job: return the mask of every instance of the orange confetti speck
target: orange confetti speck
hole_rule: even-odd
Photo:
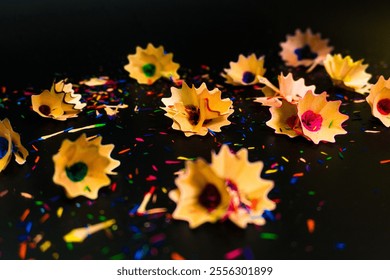
[[[171,255],[171,258],[174,260],[185,260],[185,258],[178,253],[177,252],[173,252]]]
[[[292,176],[295,177],[300,177],[304,176],[304,173],[302,172],[298,173],[296,173]]]
[[[22,242],[21,244],[20,242],[19,251],[19,255],[20,259],[24,259],[26,258],[27,248],[27,244],[26,242]]]
[[[50,214],[46,213],[41,217],[40,222],[41,224],[48,220],[48,219],[50,216]]]
[[[22,222],[25,221],[25,220],[29,214],[30,213],[30,209],[29,208],[25,210],[20,218],[21,223]]]
[[[315,229],[315,221],[312,219],[307,219],[307,226],[309,233],[313,233]]]
[[[8,190],[3,190],[5,191],[0,192],[0,198],[4,196],[8,193]]]
[[[32,199],[34,197],[30,194],[25,192],[21,192],[21,196],[23,196],[23,197],[28,199]]]
[[[383,164],[390,163],[390,159],[386,159],[388,160],[382,160],[381,159],[380,164]]]
[[[123,154],[131,150],[129,149],[131,148],[127,148],[127,149],[122,150],[117,153],[119,154]]]

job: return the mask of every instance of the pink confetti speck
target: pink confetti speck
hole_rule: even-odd
[[[150,238],[150,243],[153,244],[157,243],[164,240],[165,238],[166,240],[166,235],[164,233],[160,233],[160,234],[155,235]]]
[[[181,162],[181,161],[167,160],[164,162],[167,164],[180,164]]]
[[[149,175],[146,179],[146,181],[153,181],[157,179],[157,177],[153,175]]]
[[[225,259],[235,259],[241,255],[242,255],[243,251],[243,249],[242,248],[239,248],[235,249],[225,254]]]

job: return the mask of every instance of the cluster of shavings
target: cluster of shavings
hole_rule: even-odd
[[[265,210],[273,210],[276,204],[267,197],[268,193],[273,187],[273,182],[260,177],[262,170],[264,164],[260,161],[252,163],[248,161],[248,150],[244,148],[240,149],[236,154],[231,153],[227,145],[223,145],[218,154],[213,153],[211,165],[204,160],[199,158],[194,161],[186,161],[186,165],[184,170],[180,172],[178,177],[175,181],[178,188],[170,191],[169,197],[178,204],[173,214],[173,218],[188,221],[191,228],[195,228],[207,222],[214,223],[221,220],[229,219],[239,227],[244,228],[251,223],[258,225],[263,225],[265,221],[263,214]]]
[[[160,257],[185,260],[186,256],[167,245],[167,226],[174,226],[173,220],[186,220],[192,230],[206,223],[215,223],[228,220],[240,228],[247,228],[251,223],[258,230],[260,240],[271,242],[279,237],[272,227],[266,227],[266,221],[279,221],[282,216],[275,205],[283,202],[277,195],[281,192],[279,174],[287,174],[287,181],[281,182],[287,186],[297,186],[313,168],[327,169],[333,160],[344,160],[348,147],[340,146],[319,151],[315,160],[305,156],[304,144],[299,142],[294,153],[279,154],[278,145],[251,137],[255,129],[266,133],[272,127],[276,134],[284,134],[290,137],[302,136],[316,144],[323,142],[335,142],[335,135],[346,134],[344,123],[349,117],[339,112],[341,101],[328,101],[326,92],[315,94],[316,85],[307,86],[303,78],[294,81],[293,73],[279,74],[277,88],[265,76],[265,56],[239,54],[237,62],[231,62],[221,75],[224,81],[214,80],[207,65],[202,65],[202,74],[192,77],[181,67],[182,73],[178,74],[179,64],[173,62],[173,54],[165,52],[163,47],[148,44],[146,48],[136,47],[136,53],[128,56],[129,63],[123,67],[137,83],[135,87],[125,79],[94,77],[72,84],[64,80],[53,83],[51,89],[38,94],[27,91],[17,101],[18,107],[27,105],[26,96],[31,96],[32,110],[43,117],[66,122],[84,113],[92,119],[100,119],[105,114],[129,140],[121,141],[122,145],[102,144],[103,138],[99,135],[87,137],[84,133],[74,141],[65,138],[51,160],[54,166],[53,182],[63,188],[68,201],[64,203],[61,195],[45,198],[36,190],[18,192],[21,198],[29,202],[18,217],[18,223],[8,222],[9,227],[21,227],[17,257],[23,260],[44,254],[55,259],[66,258],[58,253],[63,245],[70,255],[78,255],[79,243],[98,234],[108,242],[80,258],[90,258],[94,255],[111,259],[143,259]],[[280,56],[287,66],[295,68],[304,67],[308,75],[319,65],[323,65],[326,73],[335,87],[363,94],[373,113],[386,127],[390,127],[390,81],[380,76],[376,84],[369,84],[371,75],[365,72],[368,65],[341,54],[332,55],[333,47],[328,46],[328,40],[308,29],[304,32],[299,30],[280,44],[282,50]],[[30,154],[21,144],[19,134],[14,131],[6,118],[0,124],[0,170],[5,169],[13,153],[17,162],[23,164],[29,154],[33,156],[32,172],[25,176],[26,180],[37,175],[33,172],[39,165],[46,149],[37,149],[42,144],[31,143]],[[134,136],[116,121],[120,110],[129,108],[124,115],[133,117],[137,121],[158,122],[159,127],[141,127]],[[219,153],[212,152],[210,163],[190,152],[175,152],[175,145],[191,147],[188,143],[203,145],[205,151],[211,146],[220,148]],[[224,259],[255,259],[252,247],[246,246],[225,250]],[[318,198],[314,188],[306,189],[306,198],[313,199],[313,212],[320,211],[326,202]],[[61,239],[62,243],[44,227],[50,224],[67,224]],[[78,128],[70,127],[42,138],[47,139],[61,134],[102,127],[105,123]],[[317,230],[315,217],[307,217],[304,222],[310,235]],[[131,162],[131,167],[123,174],[112,171],[124,161]],[[124,234],[130,236],[129,241],[121,247],[114,245],[115,238],[122,238]],[[255,112],[248,110],[248,104],[253,100],[265,106]],[[129,217],[127,221],[118,221],[114,212],[124,210]],[[7,199],[11,189],[0,187],[0,199]],[[346,245],[341,239],[335,242],[335,250],[344,250]],[[9,101],[8,97],[0,99],[0,108],[8,109]],[[107,207],[96,209],[98,194]],[[185,136],[204,136],[200,137],[178,137],[171,129],[182,131]],[[170,202],[166,197],[170,197],[176,206],[170,215]],[[160,117],[162,113],[174,122],[169,124]],[[134,188],[142,193],[141,197],[132,196]],[[172,185],[161,185],[168,178],[172,178]],[[239,135],[233,143],[228,133]],[[152,160],[153,156],[162,153],[162,159]],[[117,181],[111,181],[109,175],[117,175]],[[304,250],[309,253],[314,249],[308,245]],[[384,159],[380,164],[388,164],[390,160]],[[8,253],[0,250],[0,258]],[[232,147],[240,149],[232,153]],[[138,153],[138,161],[132,162]],[[146,168],[144,161],[151,164]],[[270,113],[271,119],[265,120]]]
[[[279,88],[275,86],[265,77],[264,56],[257,58],[254,53],[246,57],[240,53],[238,62],[230,62],[230,69],[225,69],[221,74],[227,84],[231,84],[235,86],[244,86],[260,84],[265,86],[262,89],[265,97],[257,97],[254,101],[270,107],[271,119],[267,124],[279,134],[285,134],[291,137],[302,135],[317,144],[321,141],[328,142],[334,142],[335,135],[348,133],[340,126],[349,118],[337,112],[341,102],[325,101],[326,91],[319,95],[314,94],[315,86],[306,86],[304,79],[294,80],[291,72],[284,77],[283,73],[278,76]],[[328,45],[329,39],[322,39],[320,33],[313,34],[309,27],[305,32],[297,29],[294,35],[287,35],[286,41],[280,43],[281,50],[279,54],[281,58],[287,66],[295,68],[303,66],[307,68],[307,73],[311,73],[317,65],[323,65],[329,78],[335,87],[366,95],[366,99],[372,110],[372,115],[376,117],[386,126],[390,126],[389,119],[390,112],[389,107],[388,81],[382,75],[374,86],[370,81],[372,75],[366,72],[369,64],[363,64],[363,59],[355,61],[349,56],[343,57],[341,53],[331,54],[334,48]],[[307,92],[312,92],[309,96],[305,98]]]
[[[327,93],[315,94],[315,86],[306,86],[303,78],[295,80],[290,72],[287,76],[279,75],[279,89],[274,86],[271,87],[267,86],[263,89],[266,97],[257,98],[253,101],[260,103],[265,106],[270,106],[271,119],[265,124],[274,129],[276,134],[285,134],[292,138],[299,136],[303,136],[317,144],[321,141],[328,142],[335,142],[335,135],[348,133],[341,125],[350,117],[339,112],[341,101],[327,101]]]

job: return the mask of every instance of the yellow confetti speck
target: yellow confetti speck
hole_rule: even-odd
[[[43,252],[47,251],[51,246],[51,242],[50,241],[46,241],[40,246],[40,250]]]
[[[177,159],[180,160],[190,160],[192,159],[182,156],[178,156]]]
[[[60,206],[57,210],[57,217],[60,218],[61,218],[61,217],[63,213],[63,208],[61,207]]]
[[[99,231],[110,227],[116,223],[117,222],[113,219],[104,222],[92,225],[88,225],[87,227],[77,228],[72,230],[67,234],[63,237],[65,241],[65,242],[69,243],[74,242],[82,242],[90,235]]]

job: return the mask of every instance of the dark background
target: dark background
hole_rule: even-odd
[[[372,116],[367,103],[354,103],[362,95],[333,88],[322,66],[309,75],[300,69],[287,69],[278,56],[280,43],[297,28],[309,28],[329,39],[335,53],[350,54],[354,60],[362,59],[370,65],[367,71],[373,74],[372,83],[380,75],[389,76],[390,46],[388,6],[372,0],[365,5],[318,1],[303,5],[296,1],[283,2],[275,1],[127,1],[123,0],[103,1],[7,1],[0,2],[0,85],[4,87],[12,102],[0,110],[0,118],[9,117],[31,153],[27,163],[21,167],[12,161],[5,171],[0,174],[0,191],[9,191],[0,200],[0,259],[19,259],[20,243],[29,243],[26,258],[47,259],[171,259],[177,253],[188,259],[225,259],[232,250],[239,250],[238,259],[388,259],[390,246],[390,203],[389,164],[379,164],[380,160],[390,159],[390,131]],[[346,128],[349,134],[336,137],[336,143],[313,144],[303,139],[277,135],[264,124],[269,118],[269,110],[250,101],[261,93],[251,88],[246,89],[227,86],[223,93],[234,100],[235,111],[231,125],[215,136],[185,138],[181,132],[170,130],[171,121],[156,109],[162,105],[158,93],[169,97],[169,82],[160,81],[152,86],[138,86],[122,68],[128,63],[127,55],[134,52],[137,45],[145,47],[148,42],[164,46],[182,67],[180,71],[190,81],[201,82],[197,75],[206,74],[201,65],[209,65],[210,85],[224,84],[218,73],[241,54],[266,55],[267,77],[274,82],[280,71],[292,71],[296,77],[304,77],[319,89],[328,91],[331,99],[343,99],[342,111],[350,116]],[[177,160],[177,156],[210,158],[210,150],[217,150],[221,143],[228,143],[235,151],[242,147],[251,147],[249,159],[264,161],[264,170],[277,166],[278,172],[263,176],[275,181],[275,188],[269,196],[278,202],[276,210],[267,215],[267,224],[262,227],[249,226],[245,231],[227,222],[204,226],[191,231],[185,222],[174,221],[169,217],[175,207],[162,189],[174,189],[174,175],[184,164],[166,165],[164,160]],[[82,198],[67,200],[61,188],[52,183],[53,165],[50,157],[59,149],[63,136],[36,144],[40,151],[32,151],[31,140],[72,126],[77,127],[103,121],[108,125],[99,131],[106,143],[115,143],[113,157],[121,161],[117,176],[111,178],[118,185],[115,191],[106,188],[95,202]],[[122,99],[130,106],[114,120],[97,120],[83,113],[79,118],[62,122],[41,118],[30,110],[30,98],[18,99],[25,89],[37,93],[50,86],[54,78],[67,77],[75,84],[86,77],[108,75],[115,80],[122,79],[118,86],[128,94]],[[118,221],[115,229],[94,234],[81,244],[66,244],[61,237],[74,228],[99,222],[106,218]],[[157,201],[153,207],[168,207],[168,214],[140,217],[129,214],[153,184],[157,189]],[[315,219],[316,227],[314,233],[308,233],[307,219]],[[45,241],[51,241],[51,246],[45,253],[38,247]],[[131,153],[118,156],[118,151],[131,146]],[[41,159],[35,170],[31,171],[37,154]],[[33,199],[22,198],[21,191],[33,194]],[[26,209],[31,211],[26,220],[19,220]],[[61,206],[64,210],[62,217],[58,218],[55,211]],[[34,238],[43,235],[43,240],[34,247]],[[40,220],[46,212],[51,217],[42,224]],[[304,176],[293,181],[293,174],[302,172]],[[132,110],[136,105],[144,109],[137,113]],[[152,182],[146,179],[151,174],[158,178]],[[128,174],[134,174],[134,182],[129,183]],[[378,130],[376,134],[366,133],[365,130]],[[155,92],[152,96],[145,96],[147,91]],[[73,140],[81,134],[68,135]]]
[[[345,54],[350,53],[354,59],[364,58],[370,65],[388,61],[390,40],[388,33],[390,22],[387,16],[389,4],[384,4],[379,1],[371,1],[365,4],[349,4],[343,1],[316,1],[309,4],[303,4],[299,1],[204,1],[116,0],[112,1],[96,0],[43,1],[11,0],[3,0],[0,5],[1,59],[1,82],[18,86],[29,84],[35,85],[46,84],[57,73],[77,76],[116,71],[119,66],[127,62],[126,56],[138,45],[144,46],[149,42],[164,45],[167,50],[174,51],[175,58],[184,66],[191,67],[202,63],[216,67],[227,66],[227,62],[236,58],[238,54],[254,52],[276,58],[279,51],[278,44],[285,40],[286,34],[293,34],[296,28],[305,29],[310,26],[314,32],[321,32],[324,38],[329,38],[336,51]]]

